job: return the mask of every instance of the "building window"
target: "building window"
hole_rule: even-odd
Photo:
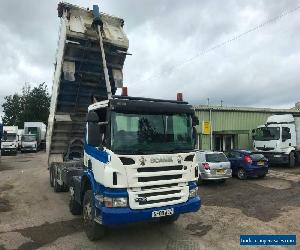
[[[228,151],[234,148],[234,136],[236,135],[214,135],[214,150],[217,151]]]

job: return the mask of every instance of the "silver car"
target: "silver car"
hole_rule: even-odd
[[[232,177],[232,172],[231,165],[225,154],[221,152],[207,151],[197,151],[196,156],[196,160],[199,167],[199,180],[219,180],[224,182],[226,179]]]

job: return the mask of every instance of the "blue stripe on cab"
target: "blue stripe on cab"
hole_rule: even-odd
[[[99,150],[98,149],[87,144],[85,144],[84,149],[87,154],[103,163],[108,163],[108,157],[109,159],[108,155],[109,156],[107,152]]]

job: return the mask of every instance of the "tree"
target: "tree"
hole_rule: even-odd
[[[20,95],[16,94],[8,96],[4,97],[5,101],[2,105],[4,113],[3,122],[3,124],[8,125],[18,125],[21,123],[20,116],[21,118],[22,106],[22,98]]]
[[[23,128],[24,122],[28,121],[33,122],[37,121],[47,123],[49,114],[50,100],[50,96],[45,83],[41,83],[37,87],[31,88],[31,85],[25,84],[22,90],[22,95],[16,94],[5,97],[5,101],[2,106],[4,112],[3,123],[6,125],[15,125]]]

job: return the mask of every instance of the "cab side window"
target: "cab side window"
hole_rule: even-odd
[[[282,140],[283,142],[287,140],[287,139],[291,139],[291,137],[290,128],[286,127],[283,127],[282,130]]]
[[[107,108],[102,108],[96,111],[96,112],[99,118],[98,124],[99,124],[100,133],[102,145],[105,146],[107,141],[108,133],[107,134],[108,129],[107,112]]]

